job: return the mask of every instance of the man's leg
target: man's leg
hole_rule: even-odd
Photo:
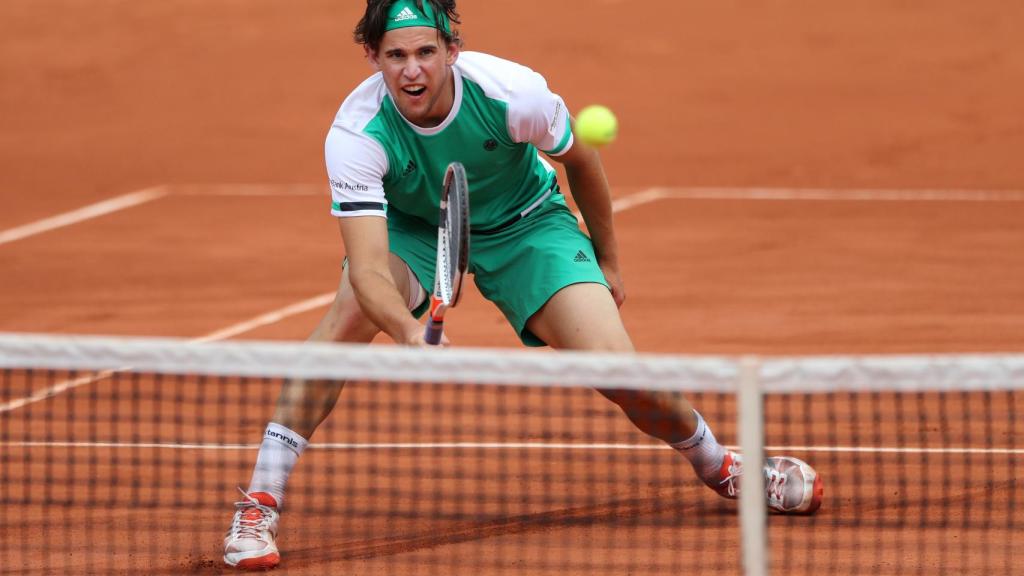
[[[617,404],[640,430],[669,444],[687,458],[702,481],[723,496],[734,498],[738,495],[738,481],[742,471],[742,458],[719,444],[710,428],[682,395],[667,392],[620,390],[598,390],[605,396]],[[567,286],[558,291],[527,323],[529,330],[554,348],[593,351],[630,352],[634,350],[609,291],[601,284],[581,283]],[[793,457],[770,458],[763,470],[766,478],[769,506],[778,513],[813,513],[820,505],[822,494],[821,479],[809,465]]]
[[[228,565],[251,569],[267,569],[278,565],[279,557],[275,542],[277,522],[288,478],[311,435],[332,410],[344,385],[342,381],[292,380],[284,384],[279,394],[274,414],[266,427],[245,499],[238,503],[232,526],[225,540],[225,561]],[[311,335],[308,341],[325,342],[369,343],[380,331],[361,311],[345,269],[334,301]],[[392,277],[400,292],[413,309],[425,295],[404,261],[392,253],[389,260]]]
[[[270,426],[276,426],[279,432],[297,440],[303,447],[316,429],[332,410],[344,385],[342,381],[290,380],[282,386]],[[336,298],[308,339],[315,342],[370,343],[380,330],[362,313],[350,283],[347,268],[343,272]],[[269,462],[261,466],[259,456],[249,491],[270,492],[281,505],[283,498],[284,484],[294,462]],[[389,261],[393,280],[408,303],[413,292],[408,268],[400,258],[391,253]],[[284,448],[295,449],[294,445],[277,437],[265,435],[264,446],[280,445]],[[271,452],[276,453],[277,449],[268,448]]]
[[[617,308],[607,288],[595,283],[571,284],[557,292],[527,323],[528,329],[554,348],[591,351],[634,352],[634,347],[623,325]],[[706,483],[717,482],[726,451],[716,440],[707,426],[682,394],[660,391],[649,391],[598,389],[600,393],[619,406],[640,430],[677,448],[690,460],[698,474]]]
[[[580,283],[565,287],[555,294],[527,323],[530,330],[553,348],[575,350],[619,352],[633,352],[634,348],[608,289],[602,285],[591,283]],[[697,426],[697,420],[692,407],[683,395],[668,392],[598,389],[600,393],[618,405],[640,430],[672,445],[693,436]]]
[[[292,380],[284,384],[278,398],[276,408],[271,420],[285,426],[306,438],[310,436],[331,411],[343,387],[343,382]],[[370,343],[380,331],[361,311],[350,283],[346,267],[334,301],[308,339],[312,342]],[[408,303],[412,290],[408,268],[400,258],[391,253],[389,261],[393,280]]]

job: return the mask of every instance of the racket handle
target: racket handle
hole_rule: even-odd
[[[432,345],[438,345],[441,343],[443,331],[443,320],[435,322],[434,317],[428,317],[425,333],[425,342]]]

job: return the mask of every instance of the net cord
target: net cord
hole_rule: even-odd
[[[464,348],[435,349],[300,342],[236,341],[200,342],[171,338],[84,336],[18,333],[0,333],[0,368],[43,368],[73,370],[129,370],[159,373],[318,379],[411,381],[431,383],[469,383],[569,387],[612,387],[630,389],[735,392],[742,364],[739,357],[717,356],[559,352],[518,349],[504,350]],[[1024,388],[1024,354],[920,355],[758,357],[758,379],[763,393],[822,393],[842,391],[896,391],[1011,390]]]
[[[734,391],[737,371],[735,361],[725,357],[686,357],[568,352],[553,353],[541,351],[458,348],[436,349],[301,342],[266,342],[260,341],[196,342],[167,338],[137,338],[0,333],[0,368],[42,368],[72,370],[110,370],[176,374],[202,374],[220,376],[449,383],[638,389],[643,390],[706,390],[708,386],[724,391]]]

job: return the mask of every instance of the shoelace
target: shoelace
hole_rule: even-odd
[[[782,505],[784,501],[783,491],[787,481],[788,477],[776,470],[769,468],[764,469],[767,496],[770,504]]]
[[[727,485],[727,492],[730,497],[735,497],[739,491],[738,480],[743,471],[742,460],[734,459],[728,468],[728,476],[720,482]]]
[[[231,533],[240,538],[249,538],[258,539],[262,538],[261,532],[269,530],[273,516],[276,512],[270,507],[263,505],[240,489],[245,499],[235,503],[237,509],[231,528]]]

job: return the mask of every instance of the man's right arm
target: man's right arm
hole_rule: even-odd
[[[349,278],[357,301],[362,311],[373,323],[390,336],[397,344],[425,345],[423,326],[411,315],[406,306],[406,302],[395,283],[389,267],[389,250],[387,220],[376,216],[339,217],[339,225],[347,253]]]

